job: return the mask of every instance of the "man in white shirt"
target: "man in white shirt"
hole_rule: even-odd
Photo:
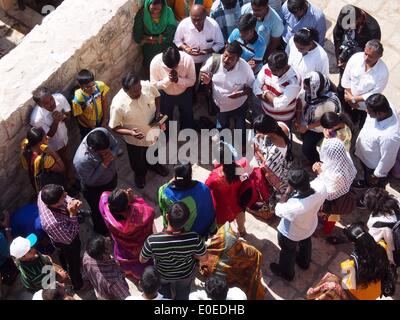
[[[207,16],[207,12],[203,5],[195,4],[190,11],[190,17],[183,19],[179,24],[175,33],[174,42],[178,48],[190,55],[194,60],[196,68],[196,73],[198,73],[203,62],[204,62],[215,52],[219,52],[224,46],[224,39],[220,28],[215,20]]]
[[[223,277],[214,275],[206,279],[205,284],[205,290],[198,290],[189,294],[189,300],[247,300],[247,296],[240,288],[236,287],[229,288],[226,281]]]
[[[394,166],[400,145],[399,121],[394,107],[392,107],[384,95],[380,94],[372,94],[366,101],[367,111],[368,115],[364,125],[358,136],[356,143],[355,155],[361,160],[364,168],[364,183],[368,186],[376,186],[385,188],[387,181],[387,176],[389,172]]]
[[[245,102],[252,91],[252,87],[255,79],[253,71],[247,62],[241,58],[242,48],[237,41],[227,45],[223,54],[218,62],[218,67],[215,72],[212,72],[214,62],[212,57],[208,59],[206,63],[201,69],[200,77],[202,82],[207,85],[212,81],[212,91],[213,101],[219,109],[217,116],[217,129],[221,129],[229,128],[230,120],[233,119],[235,123],[235,129],[242,130],[242,142],[244,142],[245,132],[246,128],[245,119],[246,106]]]
[[[174,45],[169,47],[159,54],[154,57],[150,65],[150,83],[156,87],[160,92],[160,109],[162,114],[167,115],[172,121],[173,111],[176,104],[179,108],[180,120],[181,129],[193,128],[193,87],[196,81],[195,65],[191,56],[186,53],[181,51]]]
[[[154,170],[159,174],[163,176],[168,175],[168,169],[160,164],[150,165],[147,160],[146,155],[149,146],[155,143],[159,132],[155,127],[150,126],[151,122],[160,115],[160,94],[156,88],[147,81],[141,81],[134,73],[127,73],[122,80],[122,88],[113,99],[110,109],[110,116],[109,127],[117,133],[122,135],[126,143],[129,158],[131,167],[135,174],[135,185],[139,188],[145,187],[145,177],[148,169]]]
[[[354,123],[358,124],[360,130],[364,124],[366,117],[366,106],[365,102],[370,95],[377,93],[382,93],[388,83],[389,73],[387,66],[382,60],[383,52],[383,47],[379,40],[369,40],[365,47],[364,53],[360,52],[353,55],[348,62],[344,71],[341,84],[345,91],[344,98],[350,107],[352,111],[348,110],[352,115]]]
[[[68,141],[68,133],[65,121],[70,118],[71,108],[66,98],[60,93],[51,94],[50,90],[45,87],[40,87],[32,93],[33,99],[37,105],[34,108],[30,117],[30,126],[35,127],[42,128],[50,139],[48,144],[50,148],[58,153],[62,159],[66,167],[68,179],[72,185],[75,181],[75,177],[73,172]]]
[[[290,170],[288,174],[288,182],[289,186],[287,191],[275,208],[275,214],[282,219],[278,226],[278,242],[281,249],[279,263],[271,263],[270,266],[272,272],[276,275],[283,278],[288,281],[294,280],[295,272],[295,262],[303,269],[308,269],[311,261],[312,246],[311,237],[318,225],[318,212],[327,197],[326,187],[322,181],[315,179],[310,184],[308,173],[304,170]],[[296,253],[298,244],[300,252]],[[289,195],[290,193],[290,198],[286,200]]]
[[[297,98],[301,89],[301,78],[298,74],[288,63],[288,55],[284,52],[281,51],[272,53],[268,59],[268,64],[264,66],[258,74],[256,81],[254,82],[253,89],[254,94],[261,99],[264,112],[278,121],[282,121],[289,125],[295,115]]]

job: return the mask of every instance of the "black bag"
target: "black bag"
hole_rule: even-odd
[[[395,294],[396,288],[396,284],[398,276],[397,273],[397,268],[394,264],[390,264],[385,277],[382,281],[381,284],[381,295],[388,297],[392,296]]]
[[[40,160],[40,170],[39,174],[37,174],[35,178],[39,191],[46,185],[49,184],[53,184],[60,185],[65,187],[66,181],[64,174],[55,172],[49,171],[44,168],[44,163],[46,155],[47,154],[43,153]]]

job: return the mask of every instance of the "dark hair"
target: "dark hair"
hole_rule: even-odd
[[[157,293],[161,285],[160,275],[154,267],[155,266],[149,266],[147,267],[146,267],[141,277],[140,281],[140,285],[143,291],[146,295],[149,295]]]
[[[257,23],[257,19],[252,13],[249,13],[242,15],[239,20],[239,26],[238,24],[239,31],[242,31],[255,30],[255,28]]]
[[[151,4],[162,4],[164,7],[164,0],[153,0]]]
[[[119,188],[112,191],[108,198],[108,206],[110,210],[110,211],[117,220],[122,220],[126,219],[122,216],[118,214],[125,211],[128,209],[129,200],[125,190]]]
[[[376,187],[368,190],[367,191],[364,196],[363,202],[366,207],[371,213],[372,216],[388,215],[392,215],[396,213],[400,213],[400,209],[399,204],[395,197],[387,192],[386,190],[381,188]]]
[[[221,141],[217,147],[217,151],[219,155],[220,164],[222,164],[223,168],[223,172],[226,179],[229,184],[234,182],[238,180],[239,176],[236,174],[236,170],[238,166],[235,162],[235,157],[231,149],[226,144]]]
[[[298,189],[302,190],[310,187],[310,179],[308,173],[303,169],[290,169],[288,173],[288,182],[294,189],[298,190]]]
[[[185,203],[181,201],[180,201],[171,205],[168,211],[169,219],[169,223],[172,227],[174,230],[178,230],[182,229],[184,225],[185,225],[189,218],[190,213],[189,209]]]
[[[101,130],[94,130],[88,134],[86,141],[89,148],[90,148],[94,151],[107,150],[110,146],[110,141],[106,134]]]
[[[269,5],[269,0],[251,0],[251,4],[252,4],[258,7],[265,7]]]
[[[64,297],[61,293],[60,289],[58,288],[48,288],[42,290],[42,296],[43,300],[63,300],[64,298]]]
[[[41,191],[41,200],[47,205],[53,205],[57,203],[61,198],[64,193],[64,189],[61,185],[49,184],[43,187]]]
[[[363,288],[367,287],[370,283],[375,282],[375,283],[384,279],[389,267],[389,261],[385,249],[375,241],[373,237],[369,234],[365,225],[361,222],[357,222],[344,229],[344,232],[347,237],[354,245],[353,260],[355,255],[357,261],[356,276],[357,285]]]
[[[352,130],[354,126],[352,122],[347,114],[343,113],[338,114],[334,112],[326,112],[321,116],[320,123],[323,128],[328,129],[332,129],[341,123],[345,124]]]
[[[85,85],[90,83],[94,81],[94,76],[92,72],[86,69],[82,69],[78,74],[77,77],[77,81],[79,85]]]
[[[388,113],[392,113],[392,110],[390,106],[389,102],[386,97],[383,94],[377,93],[368,97],[366,101],[367,108],[371,110],[376,113],[379,112]]]
[[[28,130],[26,138],[28,142],[24,147],[23,151],[23,155],[27,162],[30,163],[30,160],[32,156],[32,148],[34,147],[42,141],[45,135],[45,131],[41,128],[40,128],[33,127]]]
[[[287,3],[287,7],[289,11],[289,12],[293,13],[299,10],[304,8],[306,4],[306,0],[288,0]]]
[[[378,55],[382,56],[384,51],[384,49],[382,43],[377,39],[372,39],[367,42],[365,46],[367,49],[367,47],[372,48],[376,51]]]
[[[253,127],[255,131],[264,134],[274,133],[283,138],[287,146],[287,150],[286,159],[288,161],[292,161],[293,159],[292,146],[292,142],[290,138],[286,135],[275,119],[274,120],[271,116],[264,114],[257,116],[255,120],[254,119]]]
[[[212,276],[208,278],[207,278],[205,282],[205,290],[207,294],[208,297],[212,300],[226,300],[227,296],[228,290],[229,289],[226,281],[224,278],[216,276]]]
[[[180,60],[180,54],[179,50],[175,45],[171,45],[164,50],[162,54],[162,60],[165,65],[169,68],[174,68],[179,64]]]
[[[125,74],[122,79],[122,85],[123,89],[128,90],[135,86],[136,85],[140,82],[140,78],[135,74],[133,72],[129,72]]]
[[[306,46],[313,44],[315,42],[313,41],[318,42],[319,38],[319,36],[318,31],[312,28],[302,28],[295,33],[294,38],[294,42],[301,45]]]
[[[106,251],[106,241],[104,236],[99,235],[95,235],[95,236],[88,240],[86,247],[86,251],[88,255],[92,258],[96,260],[102,260],[103,256]]]
[[[228,43],[225,48],[226,51],[232,54],[234,54],[238,56],[240,58],[242,54],[242,48],[239,42],[235,40],[231,43]]]
[[[280,70],[284,68],[288,65],[288,58],[287,54],[283,51],[275,51],[277,52],[273,52],[268,58],[268,66],[273,69],[276,70]]]
[[[32,92],[33,99],[35,103],[40,104],[42,99],[47,96],[51,95],[51,94],[50,90],[46,87],[40,87],[38,88]]]
[[[189,185],[192,181],[192,167],[191,163],[184,164],[180,163],[179,163],[174,166],[174,177],[175,175],[174,184],[178,187],[185,187]],[[181,179],[177,179],[178,176]]]

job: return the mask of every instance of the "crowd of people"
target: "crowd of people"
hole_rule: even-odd
[[[18,275],[35,300],[73,299],[74,295],[92,287],[97,298],[109,300],[139,299],[213,300],[264,299],[265,293],[262,278],[263,267],[288,282],[295,278],[295,265],[307,270],[312,259],[312,236],[323,237],[332,245],[347,241],[355,245],[353,252],[341,265],[342,275],[327,274],[307,292],[307,299],[373,299],[394,294],[397,266],[400,262],[399,226],[400,212],[398,200],[385,190],[391,169],[395,166],[400,145],[399,120],[396,108],[382,93],[388,83],[389,71],[382,58],[384,51],[379,23],[363,9],[349,5],[341,9],[333,34],[336,60],[341,76],[337,86],[330,80],[328,55],[325,50],[326,20],[323,12],[307,0],[146,0],[134,18],[133,39],[142,49],[144,78],[132,72],[121,75],[121,89],[112,100],[108,99],[109,85],[95,78],[94,71],[83,69],[76,76],[78,87],[71,100],[42,86],[32,93],[35,104],[30,117],[30,128],[21,144],[21,160],[37,196],[37,205],[24,206],[22,214],[5,212],[0,220],[0,270],[3,285],[12,285]],[[171,120],[178,120],[180,129],[199,129],[192,109],[202,94],[206,99],[211,120],[216,115],[214,126],[217,130],[232,129],[242,130],[242,145],[249,141],[255,156],[249,161],[221,136],[213,142],[218,160],[205,183],[192,179],[192,163],[175,163],[172,180],[159,186],[157,201],[163,220],[163,230],[157,230],[155,224],[156,210],[130,187],[118,187],[118,160],[126,148],[136,189],[145,188],[147,171],[151,170],[163,177],[169,176],[168,163],[150,163],[147,153],[164,131],[167,136]],[[246,210],[266,221],[274,217],[281,218],[277,230],[280,251],[279,260],[263,266],[261,249],[246,241]],[[66,123],[75,117],[82,141],[76,150],[70,143]],[[90,216],[95,234],[82,248],[79,226]],[[367,209],[370,215],[367,223],[352,220],[350,215],[357,207]],[[343,214],[353,221],[339,235],[335,227]],[[198,271],[205,279],[205,290],[191,291]],[[293,153],[293,134],[302,140],[302,156]],[[126,278],[136,284],[142,293],[140,297],[131,296]],[[173,119],[176,105],[179,109],[179,119]],[[48,273],[55,279],[46,287]],[[91,210],[84,210],[83,197]],[[246,136],[246,128],[252,131],[252,137]],[[354,190],[363,190],[359,197]]]

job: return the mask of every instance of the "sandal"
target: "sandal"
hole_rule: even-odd
[[[326,242],[332,245],[342,244],[347,242],[345,238],[333,236],[330,236],[326,238]]]

